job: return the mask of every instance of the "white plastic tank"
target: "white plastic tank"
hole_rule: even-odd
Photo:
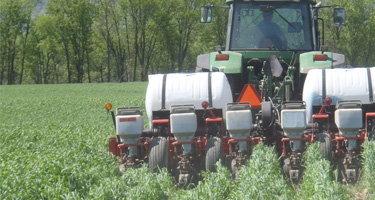
[[[356,137],[359,132],[360,129],[363,128],[362,117],[362,108],[361,102],[357,101],[342,101],[344,102],[340,102],[336,105],[335,116],[335,121],[336,125],[339,130],[340,133],[345,137]],[[357,140],[348,140],[348,147],[347,145],[348,150],[354,149],[358,147]]]
[[[197,128],[197,118],[195,113],[181,113],[177,114],[172,114],[170,115],[171,133],[175,135],[176,136],[178,141],[184,142],[187,141],[192,141],[193,138]]]
[[[142,116],[140,115],[117,115],[116,118],[116,129],[117,135],[119,135],[121,142],[127,144],[137,143],[141,136],[144,125],[144,121]]]
[[[250,133],[252,126],[252,114],[250,109],[246,110],[235,110],[227,111],[226,114],[226,119],[227,117],[226,124],[227,130],[228,130],[232,138],[237,139],[244,139],[250,137]]]
[[[194,135],[197,129],[197,117],[194,111],[194,107],[190,106],[177,106],[172,109],[170,116],[170,128],[171,132],[176,138],[178,142],[183,142],[192,141],[194,137]]]
[[[171,132],[175,137],[178,142],[189,142],[193,140],[194,138],[195,133],[197,129],[197,118],[194,107],[192,106],[187,105],[185,106],[174,106],[171,108],[170,121],[170,128]],[[186,154],[191,153],[191,144],[182,144],[183,149],[183,153]]]
[[[281,118],[281,126],[284,132],[284,136],[285,136],[291,139],[295,139],[302,138],[304,133],[304,131],[306,128],[306,113],[305,104],[302,102],[287,102],[289,103],[285,103],[282,105]],[[302,147],[303,142],[300,140],[294,140],[292,146],[293,150],[300,150]]]
[[[226,127],[231,137],[231,138],[239,140],[248,138],[251,136],[252,122],[252,113],[250,109],[250,107],[245,104],[228,104],[227,108],[226,117]],[[240,141],[238,142],[239,148],[239,150],[244,151],[248,150],[248,145],[246,141]]]
[[[176,105],[192,105],[197,109],[203,109],[201,105],[202,101],[206,101],[210,103],[213,108],[222,109],[224,115],[227,103],[233,102],[232,95],[229,83],[224,73],[220,72],[203,72],[199,73],[182,73],[148,75],[149,82],[146,95],[146,110],[149,120],[150,126],[152,129],[152,119],[153,121],[152,111],[166,110],[170,110],[171,106]]]
[[[359,129],[362,128],[362,109],[360,108],[353,108],[349,109],[339,109],[335,111],[335,122],[341,134],[346,137],[354,137],[359,133]]]
[[[306,110],[304,109],[286,109],[281,111],[281,125],[284,131],[285,135],[286,136],[290,138],[302,138],[304,131],[306,127]]]
[[[313,105],[322,105],[323,99],[324,96],[332,98],[332,105],[336,105],[337,101],[344,100],[360,100],[364,104],[368,104],[372,103],[375,96],[375,67],[370,68],[348,68],[324,69],[315,69],[308,72],[304,85],[303,92],[303,100],[306,104],[307,123],[312,123]]]

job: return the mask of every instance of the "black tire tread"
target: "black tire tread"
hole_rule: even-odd
[[[152,140],[150,145],[149,162],[149,169],[155,172],[162,168],[167,168],[168,166],[168,142],[166,138],[162,137],[157,137]]]
[[[320,150],[323,158],[328,160],[328,161],[332,162],[332,140],[329,134],[325,133],[320,133],[316,135],[317,142],[318,141],[320,144]]]
[[[215,172],[216,170],[215,163],[218,161],[222,158],[223,152],[222,146],[222,142],[221,138],[217,137],[212,137],[207,140],[206,147],[206,153],[205,164],[205,168],[207,172]]]

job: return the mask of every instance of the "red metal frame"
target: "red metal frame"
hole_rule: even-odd
[[[230,140],[230,138],[226,136],[222,136],[222,141],[223,151],[224,155],[226,155],[230,154],[231,150],[231,146],[228,141]]]
[[[109,153],[120,157],[122,163],[124,162],[123,157],[122,155],[126,152],[128,147],[133,146],[145,146],[146,150],[147,153],[149,149],[149,141],[146,139],[140,139],[142,140],[138,143],[126,144],[119,144],[117,140],[117,137],[110,137],[109,140]]]
[[[192,141],[183,142],[179,142],[173,139],[174,140],[170,140],[171,144],[170,146],[173,147],[174,152],[170,151],[170,155],[174,156],[178,156],[181,151],[182,151],[181,148],[183,144],[194,144],[200,148],[200,144],[202,141],[198,138],[194,138],[194,140]],[[201,153],[201,149],[199,149],[199,155],[197,156],[201,156],[202,155]]]
[[[244,139],[230,139],[229,138],[228,143],[232,143],[244,141],[248,141],[251,142],[252,140],[252,138],[248,138]]]
[[[360,138],[361,144],[365,142],[367,138],[367,132],[361,132],[360,134]]]
[[[160,124],[161,125],[168,128],[168,136],[170,136],[170,132],[169,119],[156,119],[158,120],[153,120],[152,123],[154,128],[155,126]],[[153,128],[153,135],[155,135],[154,130]]]
[[[176,141],[171,144],[174,145],[178,145],[187,144],[191,144],[198,143],[198,141],[196,140],[194,140],[192,141],[180,142]]]
[[[158,120],[154,120],[152,121],[153,125],[153,126],[157,124],[167,124],[169,127],[169,119],[156,119]]]
[[[115,137],[110,137],[109,140],[109,154],[112,154],[116,156],[120,156],[120,148],[118,147],[117,138]]]
[[[304,135],[304,137],[300,138],[282,138],[282,146],[283,144],[282,151],[282,155],[283,157],[287,155],[286,152],[286,146],[285,142],[292,141],[309,141],[309,138]]]
[[[220,117],[216,117],[212,111],[213,110],[209,110],[209,111],[213,117],[209,118],[211,117],[205,119],[206,123],[206,137],[202,137],[204,145],[200,146],[202,148],[201,150],[202,156],[205,151],[207,139],[209,135],[208,130],[209,125],[220,125],[221,129],[220,135],[222,140],[223,149],[224,155],[227,154],[229,154],[230,148],[229,144],[227,142],[228,138],[223,135],[223,119]]]
[[[339,157],[345,157],[345,155],[344,151],[341,147],[343,142],[346,140],[359,140],[361,144],[365,142],[367,137],[368,133],[367,134],[368,123],[367,123],[369,119],[375,119],[375,113],[366,113],[366,119],[365,117],[366,123],[366,130],[363,132],[359,132],[356,137],[345,137],[340,134],[341,133],[334,134],[334,136],[332,136],[332,142],[334,147],[336,148],[334,152]]]
[[[347,140],[356,140],[361,139],[360,135],[358,135],[355,137],[345,137],[340,134],[334,138],[338,141]]]
[[[327,133],[329,129],[329,115],[327,114],[318,113],[320,114],[316,114],[312,115],[312,123],[314,124],[316,122],[323,122],[323,124],[326,120],[327,128]],[[314,132],[314,128],[312,134],[316,134]],[[324,107],[326,106],[322,106],[322,108]]]
[[[182,154],[182,145],[185,144],[195,144],[198,149],[198,158],[203,156],[205,155],[205,151],[207,139],[206,137],[197,137],[192,140],[194,141],[180,142],[177,141],[173,138],[169,138],[169,157],[175,162],[179,161],[178,160],[177,158],[183,158],[179,156]]]
[[[366,139],[368,135],[367,130],[368,132],[368,120],[371,119],[375,119],[375,112],[370,112],[372,113],[366,113],[365,119],[366,121],[365,133],[365,137]]]
[[[205,137],[200,138],[198,139],[202,142],[198,143],[199,145],[200,150],[200,154],[203,155],[205,152],[207,142],[207,138]]]
[[[334,148],[332,150],[334,151],[335,157],[340,158],[344,158],[346,155],[346,153],[343,148],[340,148],[343,146],[343,142],[346,140],[362,140],[362,138],[364,134],[360,133],[355,137],[345,137],[343,136],[339,133],[335,134],[333,134],[332,143]]]
[[[169,149],[168,153],[169,157],[173,158],[174,159],[176,158],[178,150],[180,150],[180,149],[176,149],[176,148],[173,144],[176,140],[174,138],[168,137],[168,149]],[[181,148],[181,146],[179,147]]]
[[[120,149],[120,162],[123,163],[125,162],[123,158],[124,158],[123,154],[125,154],[125,151],[126,153],[128,147],[133,146],[142,146],[146,144],[143,143],[135,143],[131,144],[118,144],[118,148]]]
[[[253,143],[252,144],[253,146],[258,144],[264,139],[261,137],[254,137],[253,135],[252,140]]]
[[[263,138],[261,137],[257,137],[251,136],[251,137],[243,139],[232,139],[225,137],[225,139],[223,139],[224,153],[227,154],[227,155],[232,153],[232,146],[230,146],[234,143],[245,141],[250,143],[251,147],[252,146],[259,144],[260,142]]]
[[[314,137],[316,136],[312,133],[307,133],[309,134],[304,134],[304,137],[307,138],[307,142],[310,144],[314,142]]]
[[[118,146],[120,149],[124,147],[137,146],[141,146],[145,144],[143,143],[134,143],[132,144],[118,144]]]
[[[228,139],[228,143],[232,143],[236,142],[247,141],[252,142],[257,141],[253,144],[259,144],[259,143],[262,139],[262,137],[256,137],[252,136],[252,137],[244,139]]]
[[[175,140],[175,139],[170,137],[170,128],[169,119],[155,119],[157,120],[153,120],[152,123],[154,128],[158,125],[162,125],[163,127],[167,127],[168,129],[168,145],[169,153],[168,151],[169,156],[174,158],[176,156],[176,152],[174,150],[173,152],[174,146],[172,144]],[[153,131],[153,136],[155,136],[155,132],[154,131],[156,129],[151,130]],[[147,150],[147,155],[149,151],[148,147],[146,150]]]
[[[206,118],[206,136],[208,136],[208,125],[211,124],[216,125],[214,124],[219,125],[221,126],[221,137],[223,134],[223,119],[221,117],[217,117],[215,118]]]

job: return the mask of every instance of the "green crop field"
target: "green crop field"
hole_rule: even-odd
[[[375,188],[375,142],[366,142],[364,146],[364,170],[362,179],[358,185],[352,186],[346,186],[335,182],[335,170],[330,167],[328,161],[321,159],[317,145],[310,145],[304,156],[306,169],[304,173],[304,180],[299,185],[293,186],[288,185],[282,173],[278,158],[274,148],[261,145],[255,147],[252,158],[241,170],[238,178],[233,181],[227,168],[218,165],[218,173],[204,173],[204,179],[191,189],[178,189],[174,187],[173,178],[164,170],[160,173],[150,173],[147,166],[134,170],[128,170],[121,176],[118,167],[118,160],[108,155],[108,138],[115,135],[112,120],[107,120],[107,113],[103,106],[107,102],[111,102],[115,107],[132,106],[139,106],[144,108],[144,101],[147,83],[110,83],[106,84],[37,85],[0,86],[0,199],[349,199],[374,198]]]

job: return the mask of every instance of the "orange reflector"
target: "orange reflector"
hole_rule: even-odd
[[[109,111],[110,110],[112,109],[112,104],[110,103],[106,103],[105,105],[105,109]]]
[[[328,58],[326,54],[314,54],[314,58],[313,56],[314,61],[327,61],[328,59]]]
[[[229,60],[229,54],[216,54],[215,61],[220,61]]]
[[[250,102],[252,110],[253,109],[261,109],[261,104],[262,100],[259,94],[256,90],[254,86],[254,85],[249,84],[245,84],[243,88],[240,95],[237,100],[236,102]]]

